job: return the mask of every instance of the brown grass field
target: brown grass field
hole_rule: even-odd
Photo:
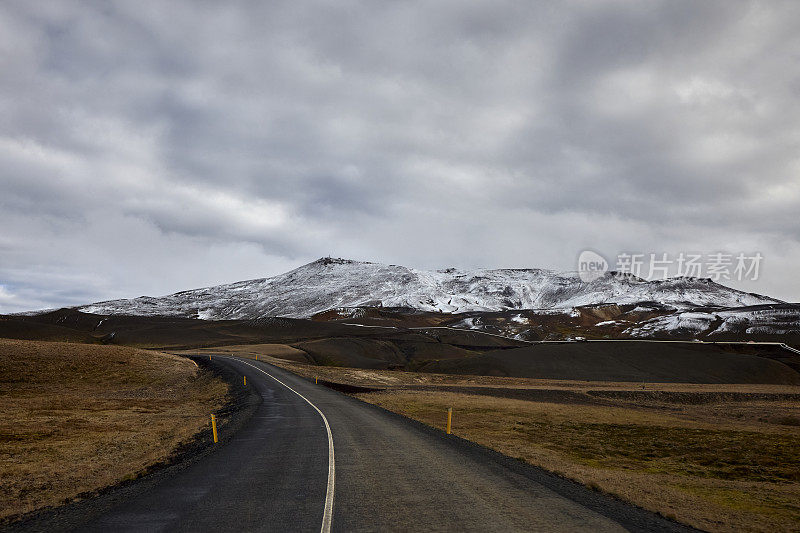
[[[361,399],[438,428],[444,428],[446,407],[453,407],[453,434],[565,476],[699,528],[712,531],[791,531],[800,529],[800,401],[723,402],[698,405],[620,402],[617,406],[539,402],[446,392],[389,391],[356,395]]]
[[[249,358],[258,357],[308,378],[382,390],[358,394],[357,398],[444,430],[447,407],[453,407],[453,434],[478,443],[690,525],[709,531],[800,531],[800,387],[789,385],[596,382],[434,374],[315,366],[269,357],[280,354],[280,348],[227,347],[227,353]],[[523,395],[532,399],[519,399],[503,395]]]
[[[208,425],[208,414],[223,405],[228,390],[226,383],[199,370],[191,361],[171,355],[122,347],[0,339],[0,523],[14,516],[63,503],[144,473],[150,466],[168,459],[179,446]]]

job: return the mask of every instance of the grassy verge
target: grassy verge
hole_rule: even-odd
[[[615,405],[589,405],[528,401],[449,392],[400,390],[356,395],[364,400],[436,427],[444,427],[446,407],[454,406],[453,425],[455,434],[509,455],[579,481],[593,489],[603,491],[691,525],[711,531],[788,531],[800,528],[800,429],[782,421],[794,419],[800,411],[798,402],[764,401],[692,405],[619,402]]]
[[[193,362],[171,355],[122,347],[7,340],[0,339],[0,470],[0,521],[44,507],[58,505],[105,487],[140,475],[153,465],[168,459],[175,450],[208,424],[208,414],[223,405],[228,390],[225,383],[199,370]]]

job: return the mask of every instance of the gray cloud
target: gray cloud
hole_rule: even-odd
[[[800,203],[800,69],[800,6],[791,2],[608,2],[519,3],[437,3],[87,2],[5,2],[0,12],[0,312],[82,303],[105,298],[153,294],[273,274],[326,254],[428,267],[519,266],[572,269],[578,252],[587,246],[604,252],[761,251],[766,257],[762,280],[733,286],[800,301],[800,285],[792,273],[800,255],[796,208]]]

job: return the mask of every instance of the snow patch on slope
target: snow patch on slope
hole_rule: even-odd
[[[800,334],[800,307],[790,304],[780,304],[741,308],[717,309],[706,312],[684,311],[651,319],[627,329],[625,333],[635,337],[646,337],[678,332],[699,335],[731,333],[736,334],[769,334],[773,335]]]

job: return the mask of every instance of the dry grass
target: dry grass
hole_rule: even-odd
[[[199,371],[192,362],[172,355],[120,347],[8,340],[0,340],[0,400],[3,409],[0,418],[0,520],[47,506],[55,505],[141,474],[150,466],[168,458],[174,450],[208,424],[208,414],[223,404],[227,391],[226,383]]]
[[[212,348],[202,348],[190,350],[172,351],[176,353],[211,354],[217,353],[243,357],[254,359],[256,355],[264,356],[272,358],[302,362],[308,361],[308,355],[303,351],[286,344],[267,343],[266,344],[231,345]]]
[[[800,428],[783,422],[783,418],[800,416],[800,403],[773,401],[724,403],[704,405],[635,405],[625,401],[613,406],[546,403],[443,392],[392,391],[357,395],[361,399],[440,428],[444,425],[446,407],[454,406],[453,425],[455,434],[563,475],[694,526],[711,531],[788,531],[800,528]]]

